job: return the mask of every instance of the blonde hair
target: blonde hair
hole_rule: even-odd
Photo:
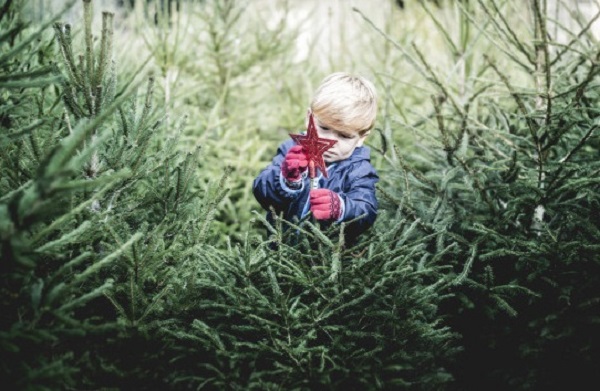
[[[377,95],[373,83],[363,77],[343,72],[336,72],[326,77],[317,89],[313,97],[310,107],[315,116],[335,129],[345,131],[358,131],[360,135],[367,133],[374,125],[377,112]]]

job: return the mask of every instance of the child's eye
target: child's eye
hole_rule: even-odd
[[[341,138],[346,139],[352,139],[353,137],[352,135],[342,134],[340,134]]]

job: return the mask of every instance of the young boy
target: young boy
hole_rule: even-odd
[[[350,221],[362,217],[347,226],[345,230],[346,246],[352,246],[359,235],[371,226],[376,218],[378,204],[375,192],[375,184],[378,180],[377,174],[370,162],[370,149],[362,145],[375,123],[377,108],[377,97],[373,84],[365,78],[347,73],[338,72],[330,75],[323,80],[314,95],[306,119],[307,126],[311,115],[319,137],[338,141],[322,155],[327,167],[327,179],[319,172],[318,189],[310,189],[307,173],[308,160],[304,150],[291,139],[282,143],[270,165],[265,168],[254,181],[253,186],[254,195],[262,207],[268,211],[268,218],[272,222],[270,207],[289,221],[303,218],[310,211],[316,219],[322,222],[335,222]]]

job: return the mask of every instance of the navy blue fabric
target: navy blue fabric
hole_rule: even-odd
[[[379,179],[374,167],[370,163],[370,151],[368,147],[357,147],[349,158],[328,165],[328,178],[321,177],[319,181],[319,188],[324,188],[332,190],[340,195],[345,206],[342,221],[349,221],[363,215],[364,217],[346,227],[346,244],[352,246],[358,235],[373,225],[376,218],[378,205],[376,196],[375,185]],[[288,150],[295,145],[294,140],[287,140],[279,146],[277,153],[270,165],[263,170],[253,182],[253,191],[257,200],[264,209],[268,211],[267,216],[271,222],[270,207],[274,209],[277,215],[282,214],[286,220],[293,221],[295,217],[301,219],[303,210],[307,210],[307,205],[310,186],[309,178],[303,178],[304,185],[301,191],[294,191],[284,186],[280,179],[281,165]]]

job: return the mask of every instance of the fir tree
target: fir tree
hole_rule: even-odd
[[[461,334],[464,352],[450,371],[457,377],[456,390],[503,389],[575,389],[597,381],[595,368],[600,346],[594,326],[598,321],[598,216],[598,161],[597,114],[599,105],[598,82],[598,48],[589,30],[597,15],[574,31],[565,45],[556,41],[556,30],[563,28],[547,16],[546,1],[533,0],[527,3],[483,1],[457,3],[449,8],[457,17],[452,28],[433,10],[423,3],[445,40],[452,63],[449,73],[434,67],[420,46],[405,47],[393,41],[429,84],[431,95],[431,115],[420,122],[403,124],[419,133],[425,141],[418,155],[397,148],[388,155],[390,164],[381,189],[388,206],[418,224],[421,234],[430,236],[428,251],[453,269],[454,283],[448,286],[449,297],[441,307],[452,329]],[[530,24],[513,23],[512,15],[527,15]]]
[[[55,389],[73,384],[77,373],[77,360],[68,342],[78,341],[85,333],[97,332],[104,326],[93,319],[84,320],[77,318],[76,311],[111,287],[111,280],[87,285],[90,276],[103,264],[107,263],[115,254],[107,254],[95,264],[89,264],[93,254],[80,243],[95,230],[91,222],[79,219],[77,215],[90,206],[94,199],[78,200],[71,195],[95,186],[104,192],[113,185],[118,174],[107,178],[101,183],[89,185],[76,179],[76,166],[89,152],[89,148],[81,150],[78,157],[73,153],[80,144],[81,136],[92,129],[88,124],[83,124],[68,134],[53,86],[60,79],[52,62],[55,47],[46,30],[60,15],[35,28],[21,18],[23,2],[13,1],[5,4],[0,11],[0,22],[2,26],[2,74],[0,78],[2,117],[0,203],[2,274],[1,286],[3,319],[0,337],[2,341],[2,384],[11,389]]]
[[[0,213],[2,245],[2,285],[4,318],[1,336],[4,361],[2,365],[3,384],[15,389],[114,386],[137,382],[138,376],[152,381],[150,362],[155,356],[145,349],[134,349],[148,341],[144,328],[169,288],[164,281],[177,263],[187,258],[182,252],[190,243],[205,242],[216,205],[228,190],[222,187],[203,198],[197,187],[198,148],[187,153],[179,148],[176,130],[167,138],[164,129],[171,126],[152,105],[153,79],[149,83],[138,110],[137,81],[129,81],[118,87],[116,69],[112,56],[112,14],[104,12],[101,39],[96,43],[91,30],[93,13],[91,0],[84,0],[83,51],[74,43],[70,25],[54,23],[56,41],[47,39],[47,29],[54,20],[42,25],[36,33],[27,30],[19,18],[21,2],[9,2],[2,10],[3,35],[11,38],[2,51],[2,172]],[[127,356],[118,356],[124,347],[140,355],[127,362]]]
[[[258,242],[248,238],[245,244],[233,247],[226,253],[215,252],[201,263],[191,259],[182,265],[183,272],[168,295],[170,300],[180,302],[168,319],[160,323],[166,337],[173,340],[176,356],[171,359],[175,366],[169,374],[169,381],[180,388],[233,389],[279,389],[302,390],[325,389],[400,389],[433,390],[443,388],[452,378],[445,368],[457,348],[450,330],[440,324],[437,312],[440,290],[447,285],[440,268],[426,265],[424,240],[415,235],[417,226],[404,219],[360,249],[345,250],[340,232],[323,232],[309,222],[291,228],[300,231],[301,243],[289,246],[280,225],[289,224],[281,219],[272,227],[259,217],[280,242],[277,250],[270,249],[270,241]]]

